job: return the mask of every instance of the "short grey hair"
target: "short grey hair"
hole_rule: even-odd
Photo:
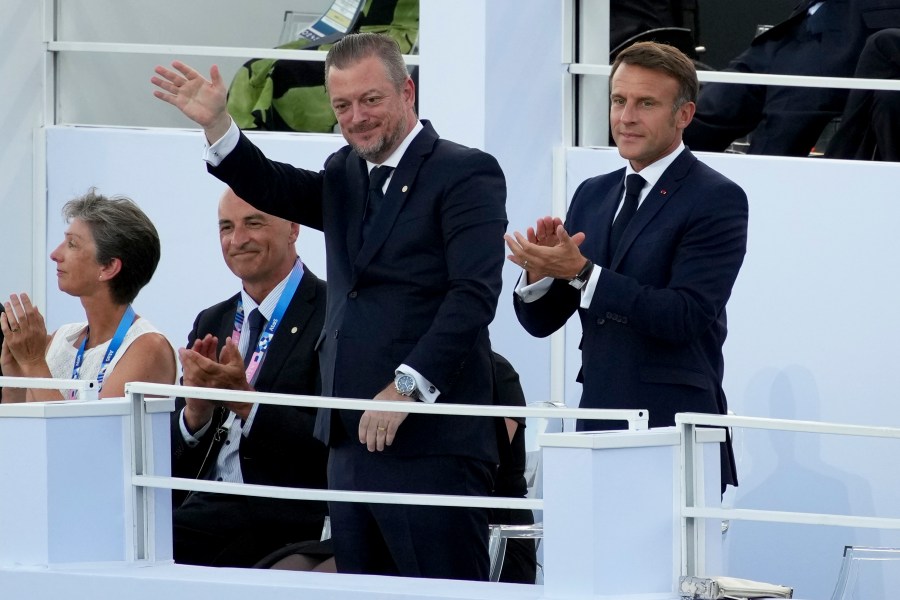
[[[107,265],[117,257],[122,263],[120,272],[110,280],[110,287],[114,301],[123,304],[131,303],[153,276],[161,256],[161,246],[157,230],[145,213],[129,198],[122,196],[108,197],[98,194],[95,188],[91,188],[85,195],[71,200],[64,205],[62,212],[68,223],[77,218],[87,225],[92,235],[96,248],[95,261],[101,265]]]
[[[330,68],[345,69],[368,57],[375,56],[379,58],[385,67],[389,78],[397,91],[401,90],[409,76],[408,71],[398,44],[394,39],[386,35],[367,32],[346,35],[331,47],[327,54],[324,67],[326,88]]]

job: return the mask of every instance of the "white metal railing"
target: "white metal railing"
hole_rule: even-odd
[[[900,428],[866,426],[808,421],[685,413],[676,415],[675,421],[681,432],[681,501],[680,505],[681,527],[681,575],[697,575],[702,569],[704,529],[703,521],[709,519],[723,519],[864,528],[889,529],[893,530],[900,529],[900,518],[869,517],[821,513],[711,507],[705,506],[698,484],[702,479],[702,466],[695,438],[695,429],[709,426],[877,438],[883,438],[900,440]]]
[[[773,85],[790,87],[837,88],[844,89],[864,89],[894,91],[900,91],[900,80],[811,76],[745,73],[728,71],[714,71],[698,70],[697,74],[700,82],[714,82],[759,85]],[[594,75],[609,76],[611,71],[611,64],[602,64],[573,63],[568,66],[569,73],[573,75]]]
[[[84,380],[72,379],[30,378],[4,376],[0,376],[0,388],[22,388],[60,390],[74,390],[76,393],[76,401],[98,400],[98,391],[96,382]]]
[[[47,51],[52,52],[81,52],[115,54],[159,54],[181,56],[208,56],[252,59],[259,58],[316,62],[324,62],[327,53],[319,50],[301,50],[243,47],[163,44],[151,44],[108,42],[85,42],[55,40],[47,42]],[[419,55],[403,55],[406,65],[419,65]]]
[[[608,82],[591,76],[609,76],[611,69],[609,62],[609,0],[567,0],[567,19],[576,19],[576,13],[582,18],[578,23],[564,23],[564,32],[579,30],[579,49],[580,61],[566,61],[569,75],[576,77],[587,77],[578,88],[578,113],[575,117],[578,129],[578,146],[608,146],[609,117],[608,112]],[[827,77],[744,73],[720,71],[698,71],[699,82],[713,82],[758,85],[774,85],[790,87],[803,87],[900,91],[900,81],[883,79]]]
[[[524,417],[597,419],[627,421],[631,430],[646,430],[648,426],[648,410],[632,410],[514,407],[435,403],[436,404],[334,398],[238,391],[136,382],[126,383],[126,395],[132,403],[132,437],[133,455],[131,483],[134,489],[135,557],[143,560],[150,556],[155,542],[150,516],[154,513],[153,496],[146,490],[157,488],[257,496],[284,499],[350,502],[385,503],[392,504],[542,510],[542,499],[482,497],[451,495],[395,493],[313,489],[206,481],[155,475],[151,459],[154,453],[145,399],[146,395],[187,397],[210,400],[365,411],[376,410],[395,412],[494,417]]]

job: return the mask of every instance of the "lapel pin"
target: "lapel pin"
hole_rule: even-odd
[[[293,334],[297,333],[298,329],[295,325],[293,328],[292,326],[291,333]]]
[[[668,192],[664,189],[661,189],[660,192],[661,195],[666,195],[667,193]]]
[[[401,191],[404,192],[404,193],[408,191],[408,186],[406,185],[404,185]]]

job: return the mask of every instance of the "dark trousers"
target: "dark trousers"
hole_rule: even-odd
[[[488,541],[488,511],[483,509],[333,502],[329,504],[336,563],[339,572],[455,579],[487,580],[489,572]],[[488,496],[493,484],[491,465],[476,460],[453,456],[402,457],[370,452],[361,444],[345,442],[331,449],[328,466],[329,488],[346,490]]]
[[[900,92],[865,90],[852,90],[850,94],[839,127],[826,152],[827,158],[900,161]],[[900,79],[900,29],[887,29],[877,32],[869,37],[860,57],[854,76],[861,78]]]
[[[325,503],[269,499],[206,493],[193,493],[173,512],[173,555],[176,563],[209,566],[251,567],[264,557],[286,544],[320,538],[325,514]]]
[[[685,143],[691,150],[710,151],[723,151],[735,140],[751,134],[749,154],[792,156],[807,156],[827,124],[841,113],[847,97],[847,90],[717,83],[710,82],[703,85],[699,95],[695,116],[683,134]],[[821,34],[806,31],[805,20],[800,20],[785,36],[751,46],[729,64],[726,70],[746,73],[821,76],[844,76],[843,67],[837,67],[826,58],[837,50],[823,43]]]

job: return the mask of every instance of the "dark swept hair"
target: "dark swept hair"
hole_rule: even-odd
[[[157,230],[145,213],[130,199],[124,196],[106,197],[97,193],[95,188],[91,188],[85,195],[71,200],[64,205],[62,212],[68,223],[76,218],[84,222],[91,232],[96,248],[96,263],[107,266],[116,257],[122,262],[120,272],[109,281],[112,297],[117,303],[127,304],[133,301],[142,287],[149,282],[160,260],[161,248]]]
[[[385,67],[389,78],[397,91],[401,90],[409,76],[400,48],[394,39],[386,35],[368,32],[363,32],[346,35],[331,47],[327,54],[324,67],[326,87],[330,68],[345,69],[368,57],[375,56],[379,58]]]
[[[670,45],[653,42],[640,42],[632,45],[620,52],[613,63],[610,75],[610,87],[612,82],[612,78],[621,64],[634,65],[665,73],[675,79],[679,86],[679,92],[675,102],[674,111],[688,102],[696,102],[699,89],[699,84],[695,67],[689,58],[678,49]]]

